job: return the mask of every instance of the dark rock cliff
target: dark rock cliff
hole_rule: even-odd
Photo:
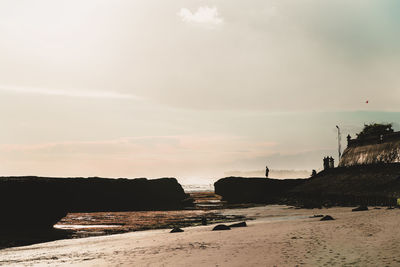
[[[400,197],[400,164],[393,163],[391,164],[383,164],[365,165],[346,167],[331,169],[319,173],[314,177],[310,178],[303,184],[292,189],[290,193],[301,201],[314,201],[314,203],[343,206],[358,205],[364,204],[367,205],[396,205],[396,199]]]
[[[182,188],[175,178],[165,178],[150,180],[144,178],[136,179],[78,178],[56,178],[34,177],[1,177],[0,182],[0,208],[1,216],[0,225],[12,228],[24,227],[37,228],[48,228],[52,226],[69,212],[116,211],[151,210],[179,209],[183,207],[183,200],[187,197]]]
[[[393,132],[391,124],[373,124],[365,125],[363,131],[358,134],[356,139],[347,136],[348,145],[341,158],[338,168],[328,168],[311,178],[294,180],[287,179],[283,180],[258,178],[247,178],[231,177],[221,179],[214,184],[216,193],[222,196],[224,200],[233,203],[283,203],[292,204],[304,207],[316,207],[334,205],[344,206],[349,205],[395,205],[400,195],[400,132]]]
[[[287,193],[294,187],[304,183],[305,179],[282,179],[256,178],[230,177],[223,178],[214,183],[215,193],[223,197],[223,200],[229,203],[277,203],[287,196]]]
[[[0,231],[8,231],[11,229],[20,229],[29,228],[40,229],[50,228],[59,220],[67,214],[67,204],[65,191],[61,184],[51,183],[43,179],[23,178],[0,178],[0,211],[1,215],[0,224]]]
[[[329,169],[321,172],[312,178],[304,179],[287,179],[283,180],[259,178],[246,178],[232,177],[220,179],[214,184],[216,194],[221,195],[223,199],[231,203],[250,203],[287,204],[310,208],[326,206],[381,205],[388,206],[396,204],[397,198],[400,198],[400,164],[396,163],[384,164],[364,165]]]

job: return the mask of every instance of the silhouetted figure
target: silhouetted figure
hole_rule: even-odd
[[[269,169],[266,165],[266,168],[265,175],[267,179],[269,174]]]
[[[334,161],[333,157],[329,157],[329,168],[334,168]]]
[[[330,169],[329,168],[329,157],[324,157],[323,160],[323,164],[324,170]]]
[[[313,169],[311,175],[311,177],[313,177],[317,175],[317,173],[315,169]]]
[[[348,134],[347,139],[347,145],[348,147],[351,140],[351,138],[350,134]]]

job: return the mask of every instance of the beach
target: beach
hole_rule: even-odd
[[[173,266],[400,266],[400,234],[399,209],[372,209],[368,211],[353,212],[347,207],[323,209],[295,209],[283,206],[273,206],[272,210],[261,207],[245,209],[239,212],[255,215],[255,220],[247,221],[248,227],[236,228],[225,231],[212,231],[213,225],[182,228],[184,233],[169,233],[169,229],[134,232],[107,236],[62,240],[22,247],[9,248],[0,251],[0,265],[13,266]],[[317,214],[331,215],[336,220],[330,221],[322,221],[317,217],[309,217]],[[268,216],[268,212],[272,212],[276,216]]]

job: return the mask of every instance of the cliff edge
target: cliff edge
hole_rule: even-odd
[[[290,192],[292,197],[301,203],[313,202],[317,205],[350,206],[355,205],[383,205],[385,206],[396,205],[397,198],[400,198],[400,164],[396,163],[391,163],[387,164],[383,164],[365,165],[346,167],[331,169],[318,173],[315,177],[309,178],[305,183],[294,188]]]
[[[227,177],[220,179],[214,183],[215,193],[223,197],[223,200],[229,203],[262,203],[266,204],[279,203],[287,196],[289,191],[299,185],[303,184],[307,180],[303,179],[281,179],[259,178],[228,177]]]
[[[165,178],[148,180],[144,178],[134,179],[80,178],[19,177],[0,177],[0,211],[2,215],[0,225],[3,229],[30,228],[50,228],[69,212],[119,211],[152,210],[158,210],[179,209],[183,208],[183,200],[187,197],[183,189],[175,178]]]
[[[385,164],[365,165],[337,168],[325,170],[310,178],[304,179],[286,179],[282,180],[274,179],[233,177],[223,178],[219,180],[214,184],[216,194],[221,195],[226,202],[230,203],[253,203],[276,204],[288,204],[308,208],[312,208],[324,206],[344,206],[367,205],[389,206],[396,205],[397,198],[400,198],[400,163]]]

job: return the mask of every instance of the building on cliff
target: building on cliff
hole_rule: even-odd
[[[339,163],[339,167],[346,167],[358,165],[364,165],[384,163],[400,163],[400,131],[396,132],[392,132],[369,136],[362,138],[352,139],[349,134],[347,137],[347,147],[344,151],[341,158]]]

